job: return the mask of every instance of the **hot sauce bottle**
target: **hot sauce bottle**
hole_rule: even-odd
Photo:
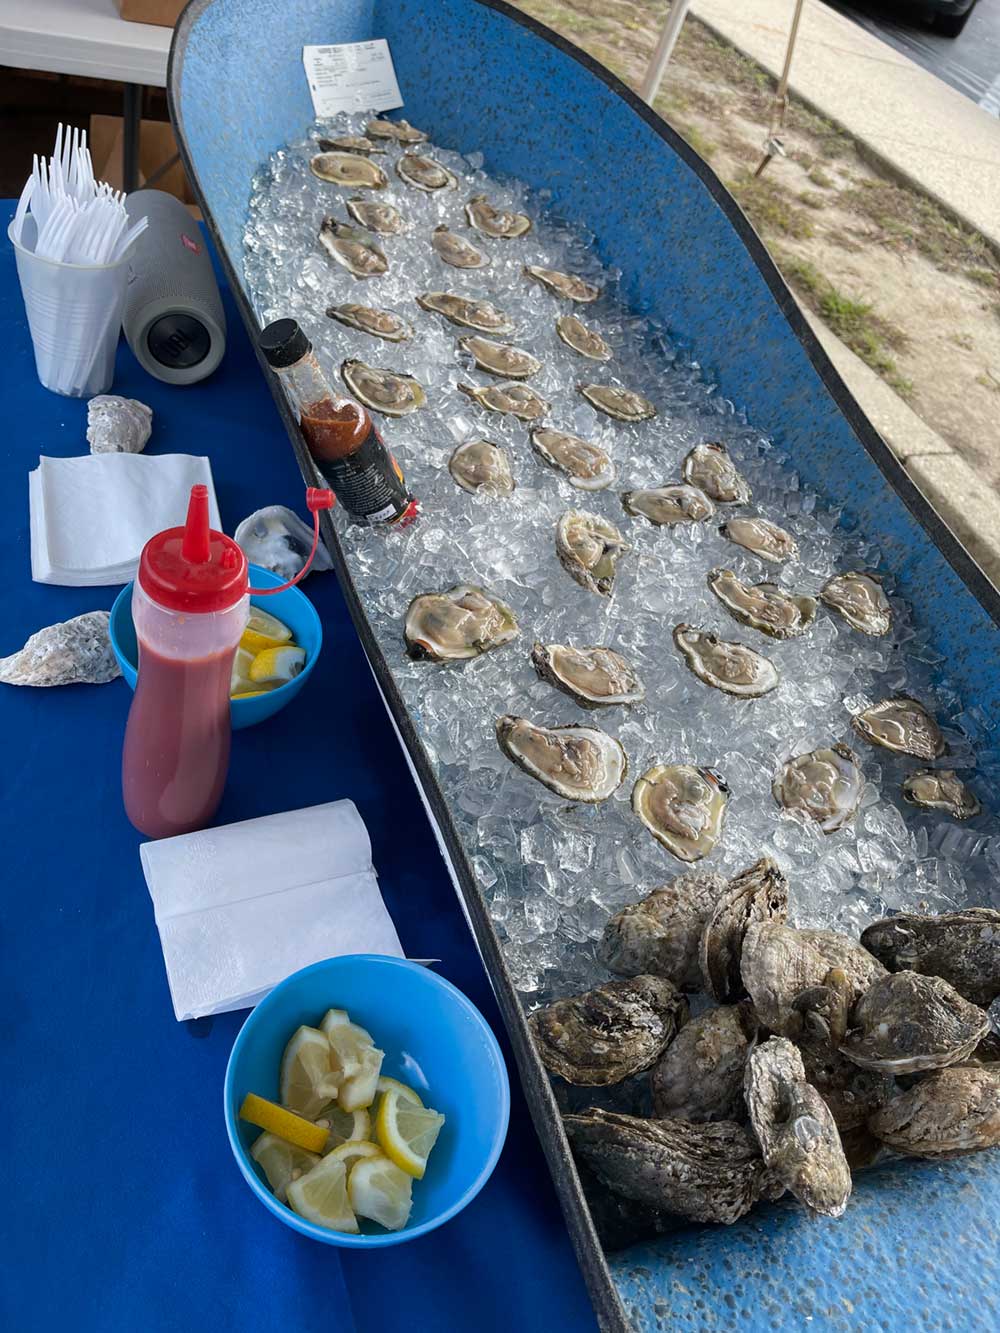
[[[258,344],[269,365],[276,371],[298,416],[303,436],[316,466],[353,522],[366,525],[410,523],[416,513],[416,503],[409,491],[401,469],[386,448],[366,407],[333,391],[320,368],[310,342],[296,321],[290,318],[271,322],[259,335]]]

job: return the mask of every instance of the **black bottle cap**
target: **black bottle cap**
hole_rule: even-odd
[[[285,368],[296,363],[311,350],[311,343],[295,319],[285,318],[273,322],[266,326],[258,336],[258,345],[269,365],[275,369]]]

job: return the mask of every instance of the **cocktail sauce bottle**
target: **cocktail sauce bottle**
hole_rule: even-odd
[[[416,515],[416,503],[408,489],[401,469],[386,449],[366,407],[333,391],[321,370],[309,340],[295,319],[276,320],[263,328],[257,342],[268,364],[276,371],[300,420],[300,427],[313,460],[353,522],[365,525],[407,523]]]

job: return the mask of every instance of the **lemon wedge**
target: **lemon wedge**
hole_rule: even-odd
[[[331,1152],[327,1156],[343,1162],[348,1172],[348,1178],[356,1162],[364,1159],[385,1156],[377,1145],[368,1141],[350,1141],[342,1144]]]
[[[311,1153],[318,1154],[326,1150],[326,1141],[322,1129],[294,1112],[251,1093],[246,1095],[239,1112],[239,1117]]]
[[[403,1097],[394,1089],[389,1089],[381,1098],[376,1119],[376,1137],[387,1157],[404,1172],[417,1179],[422,1179],[426,1170],[427,1160],[446,1118],[432,1109],[417,1105]]]
[[[241,646],[254,654],[271,647],[276,647],[289,642],[292,637],[292,630],[275,617],[255,606],[251,606],[248,622],[240,641]]]
[[[259,1135],[250,1150],[250,1155],[262,1168],[270,1188],[279,1201],[286,1202],[288,1186],[318,1163],[321,1158],[315,1153],[306,1151],[271,1132],[266,1131]]]
[[[285,1106],[310,1119],[316,1117],[331,1100],[337,1097],[341,1079],[332,1064],[330,1043],[321,1031],[307,1026],[300,1026],[287,1044],[283,1055],[280,1074],[280,1097]]]
[[[368,1111],[362,1108],[349,1113],[335,1103],[324,1110],[314,1123],[327,1131],[326,1146],[320,1151],[327,1153],[347,1142],[359,1141],[368,1139],[371,1132],[371,1121]]]
[[[252,683],[270,682],[287,683],[303,670],[306,660],[305,650],[293,645],[265,648],[254,657],[249,669],[249,676]]]
[[[348,1181],[348,1196],[353,1213],[372,1220],[393,1231],[401,1230],[408,1221],[412,1205],[412,1178],[384,1156],[380,1155],[357,1160],[351,1169]]]
[[[254,655],[248,648],[238,647],[235,654],[231,674],[230,694],[234,694],[251,687],[251,683],[249,673],[250,667],[254,659]]]
[[[359,1229],[357,1219],[349,1201],[347,1171],[343,1162],[327,1155],[308,1172],[291,1182],[287,1188],[287,1203],[301,1216],[317,1225],[341,1232],[357,1233]]]
[[[354,1110],[370,1107],[374,1101],[384,1052],[373,1046],[363,1049],[360,1069],[342,1082],[338,1096],[339,1104],[343,1110]]]

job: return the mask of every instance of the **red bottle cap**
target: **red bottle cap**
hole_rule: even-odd
[[[233,539],[209,527],[208,489],[204,484],[192,486],[185,526],[161,531],[147,542],[140,556],[138,579],[143,591],[156,603],[171,610],[195,613],[222,611],[234,606],[248,592],[248,568],[245,554]]]

